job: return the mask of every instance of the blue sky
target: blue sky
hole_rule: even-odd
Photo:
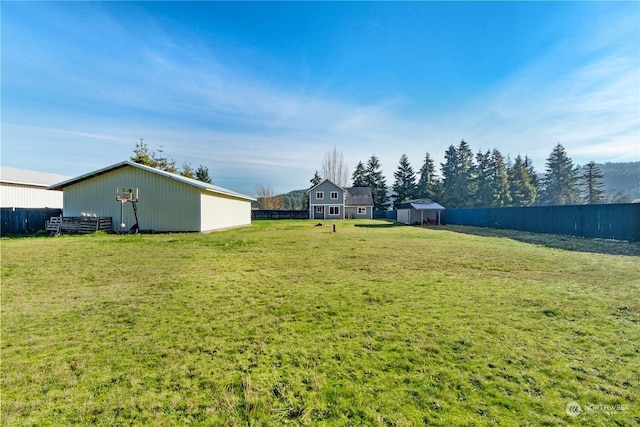
[[[252,195],[257,184],[268,185],[278,193],[307,187],[325,152],[338,147],[352,172],[358,161],[379,156],[389,185],[401,154],[406,153],[417,171],[427,151],[440,163],[447,147],[465,139],[475,151],[497,148],[506,156],[528,155],[539,172],[556,143],[561,142],[575,163],[640,160],[640,2],[241,2],[1,2],[2,65],[2,165],[74,176],[127,159],[139,139],[178,161],[207,166],[217,185]]]

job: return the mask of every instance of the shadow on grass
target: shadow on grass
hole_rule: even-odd
[[[382,224],[354,224],[355,227],[372,228],[388,228],[395,227],[398,225],[391,223],[386,223]]]
[[[441,229],[456,232],[486,237],[503,237],[526,243],[534,244],[552,248],[571,251],[595,253],[613,255],[640,256],[640,242],[632,242],[604,239],[586,238],[574,236],[553,234],[536,233],[514,230],[449,225],[441,227]]]

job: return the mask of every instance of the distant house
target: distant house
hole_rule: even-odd
[[[132,203],[123,203],[116,200],[116,190],[123,187],[137,189],[139,199],[136,203],[138,221],[140,230],[151,230],[159,232],[206,232],[251,224],[251,203],[256,199],[230,190],[179,175],[163,171],[129,161],[125,161],[52,185],[49,189],[63,191],[63,216],[68,217],[93,216],[102,217],[111,217],[114,231],[126,231],[136,223]]]
[[[439,204],[427,199],[417,199],[415,200],[409,200],[398,205],[396,209],[397,213],[397,222],[408,224],[440,224],[440,217],[441,213],[445,208]]]
[[[5,208],[43,208],[62,209],[63,195],[61,191],[54,191],[46,189],[51,185],[71,177],[66,176],[8,167],[2,166],[0,169],[0,207]]]
[[[366,187],[361,187],[343,188],[328,180],[325,180],[308,190],[309,196],[309,219],[344,219],[373,218],[373,200],[370,188]]]
[[[345,189],[345,218],[354,219],[373,219],[373,200],[371,188],[367,187],[353,187]]]

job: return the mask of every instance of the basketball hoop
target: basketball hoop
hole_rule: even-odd
[[[116,189],[116,201],[121,202],[120,217],[120,232],[123,232],[123,228],[125,227],[125,223],[123,219],[124,214],[123,212],[125,203],[132,202],[133,209],[136,222],[129,232],[138,232],[139,229],[137,213],[138,188],[120,187]]]
[[[124,188],[117,188],[116,195],[116,200],[123,203],[130,202],[136,202],[138,199],[138,188],[128,188],[122,187]]]

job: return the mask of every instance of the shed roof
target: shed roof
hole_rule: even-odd
[[[373,199],[370,187],[352,187],[345,189],[345,206],[373,206]]]
[[[224,195],[236,197],[254,202],[256,199],[230,190],[194,179],[189,178],[176,174],[164,171],[130,161],[127,160],[92,172],[51,185],[48,189],[53,190],[61,190],[69,186],[104,174],[128,166],[138,168],[144,170],[197,187],[203,190]]]
[[[72,177],[67,176],[41,172],[10,167],[0,166],[0,182],[12,184],[16,184],[33,186],[45,188],[60,181],[68,179]]]
[[[446,208],[441,205],[428,199],[418,199],[414,200],[410,200],[402,203],[397,206],[397,209],[410,209],[412,208],[418,210],[443,210]]]

